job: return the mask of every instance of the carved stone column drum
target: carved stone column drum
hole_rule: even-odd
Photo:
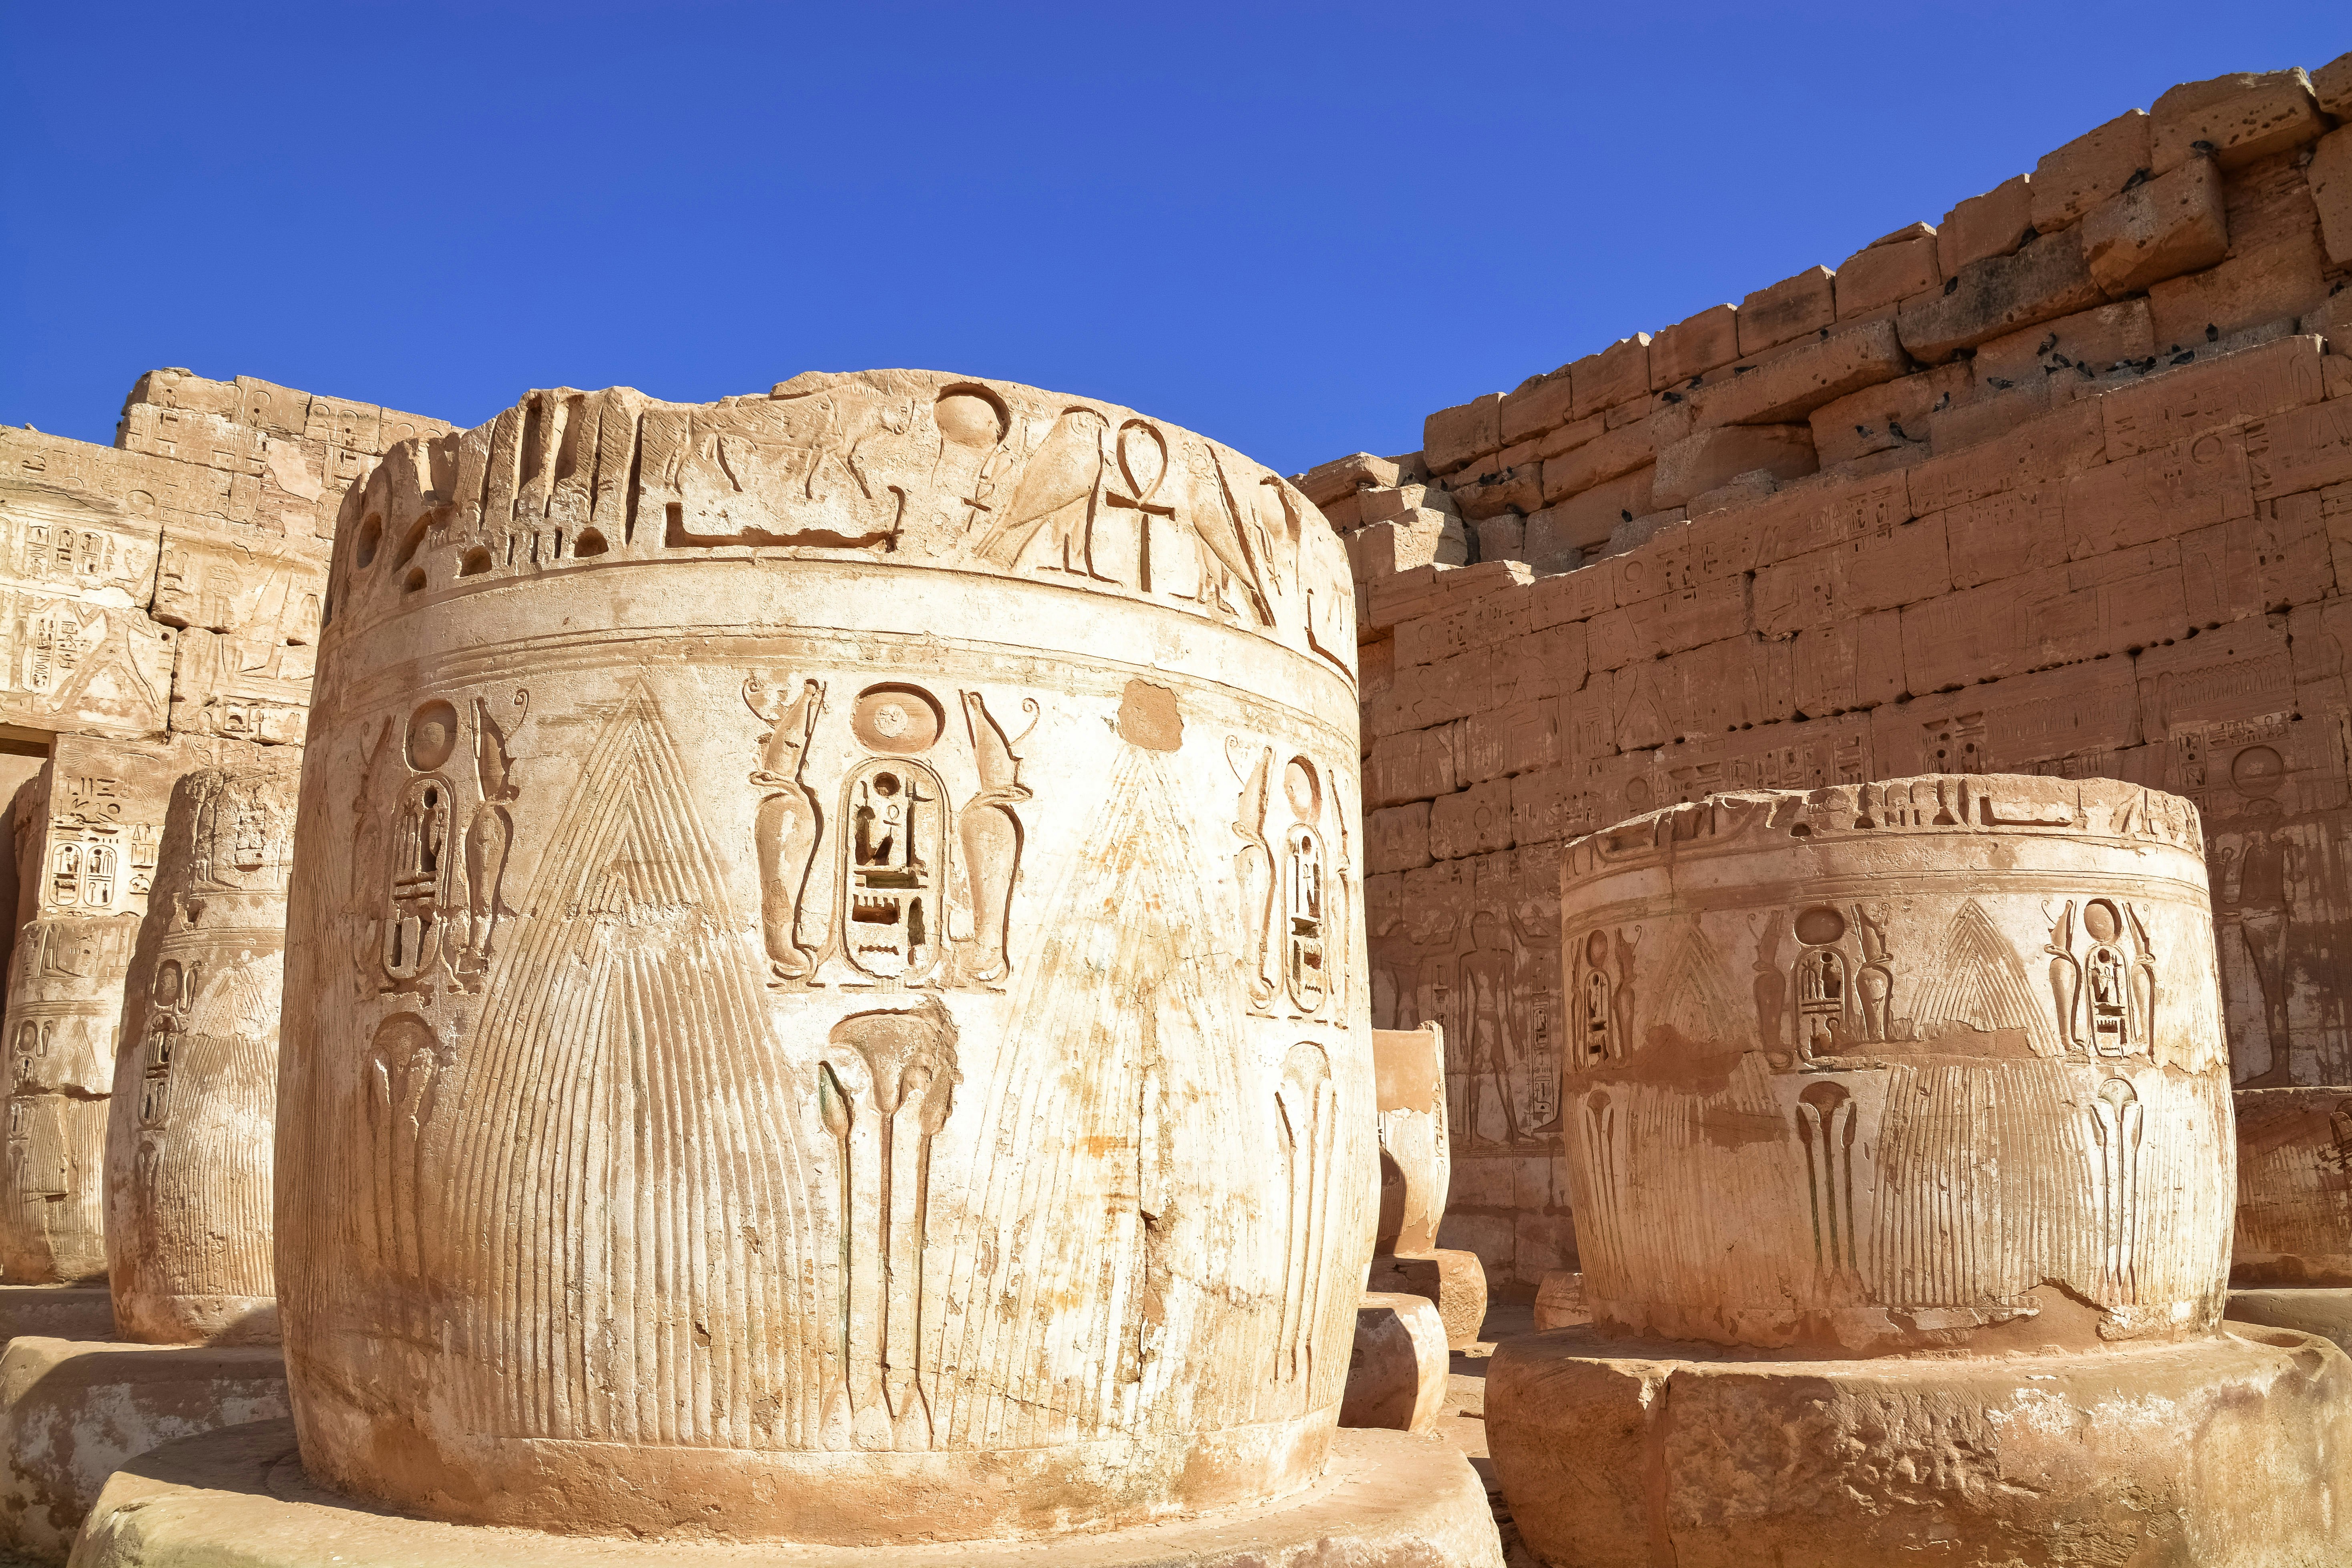
[[[150,1343],[266,1342],[278,1337],[272,1253],[272,1165],[286,901],[300,755],[289,748],[264,763],[193,773],[178,783],[164,826],[148,923],[163,929],[134,958],[114,1081],[107,1159],[109,1272],[120,1336]]]
[[[278,1265],[303,1458],[320,1481],[446,1521],[868,1543],[1108,1525],[1273,1497],[1307,1484],[1330,1445],[1376,1207],[1349,572],[1337,537],[1288,483],[1228,448],[1120,407],[1001,384],[895,371],[796,377],[768,395],[683,407],[624,391],[537,393],[476,431],[396,447],[341,516],[303,788],[288,948]]]
[[[14,948],[5,1024],[0,1024],[8,1058],[5,1167],[0,1173],[0,1274],[12,1285],[102,1280],[106,1269],[104,1163],[111,1083],[126,980],[146,910],[162,820],[173,782],[192,761],[162,743],[121,742],[66,734],[55,742],[22,842],[22,911],[28,916]]]
[[[1648,1563],[1663,1529],[1684,1563],[1768,1558],[1860,1564],[1931,1550],[1953,1563],[2011,1562],[2014,1542],[2089,1530],[2126,1541],[2157,1528],[2207,1545],[2198,1562],[2269,1562],[2275,1548],[2335,1541],[2341,1396],[2352,1363],[2298,1334],[2261,1345],[2220,1334],[2235,1192],[2229,1088],[2200,824],[2188,802],[2113,781],[1950,775],[1811,791],[1726,794],[1637,818],[1570,845],[1562,870],[1570,1178],[1591,1325],[1506,1344],[1489,1379],[1492,1447],[1523,1533],[1551,1562]],[[2322,1500],[2283,1510],[2234,1489],[2255,1452]],[[1569,1431],[1608,1430],[1628,1453],[1574,1453]]]

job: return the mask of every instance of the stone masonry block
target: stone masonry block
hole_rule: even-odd
[[[1528,546],[1530,556],[1569,546],[1589,552],[1601,548],[1620,525],[1650,512],[1654,468],[1646,466],[1598,484],[1574,495],[1557,498],[1529,520]]]
[[[2084,310],[2102,301],[2104,295],[2089,274],[2078,226],[2027,243],[2011,255],[1992,256],[1968,264],[1948,278],[1942,291],[1906,302],[1898,316],[1900,342],[1914,358],[1931,364],[1943,362],[1960,350],[2025,327]]]
[[[2352,53],[2346,53],[2310,75],[2311,85],[2322,111],[2342,121],[2352,121]]]
[[[1958,276],[1964,267],[1988,258],[2007,256],[2018,249],[2032,224],[2032,176],[2021,174],[1986,194],[1959,202],[1947,216],[1937,230],[1939,268],[1947,280]]]
[[[1327,509],[1332,504],[1364,489],[1395,488],[1403,482],[1396,461],[1360,451],[1319,465],[1293,479],[1302,492],[1319,508]]]
[[[2068,555],[2075,560],[2177,537],[2211,524],[2251,514],[2253,509],[2242,437],[2236,430],[2210,433],[2078,473],[2066,482],[2064,507]]]
[[[2082,224],[2084,251],[2094,279],[2112,298],[2141,291],[2155,282],[2215,265],[2229,250],[2222,174],[2216,161],[2198,157],[2162,175],[2123,191],[2091,210]]]
[[[1924,224],[1916,226],[1922,232],[1911,238],[1877,242],[1847,258],[1835,272],[1836,313],[1841,321],[1853,319],[1938,287],[1942,280],[1935,233]]]
[[[1543,493],[1547,501],[1559,500],[1581,492],[1604,480],[1613,479],[1654,461],[1651,429],[1646,423],[1621,426],[1561,454],[1546,458],[1543,466]]]
[[[1652,498],[1653,507],[1678,506],[1740,474],[1762,468],[1778,479],[1800,478],[1817,468],[1811,426],[1802,424],[1721,426],[1704,428],[1658,454]]]
[[[1366,813],[1364,824],[1369,870],[1373,874],[1412,869],[1431,864],[1429,836],[1431,808],[1429,802],[1417,802],[1402,806]]]
[[[2291,322],[2319,305],[2327,296],[2326,268],[2316,227],[2306,227],[2263,246],[2233,245],[2231,254],[2218,265],[2151,284],[2147,294],[2158,352],[2169,355],[2186,349],[2192,351],[2253,327]]]
[[[2332,132],[2319,140],[2305,174],[2312,196],[2318,210],[2324,248],[2332,266],[2352,266],[2352,125]]]
[[[2042,232],[2052,232],[2070,225],[2122,190],[2151,164],[2150,117],[2143,110],[2134,108],[2043,156],[2035,168],[2030,188],[2031,226]]]
[[[1368,525],[1347,535],[1344,540],[1356,582],[1365,583],[1432,563],[1459,565],[1467,561],[1467,542],[1459,520],[1433,510],[1422,510],[1403,519]]]
[[[1487,462],[1475,463],[1454,476],[1455,483],[1450,493],[1459,514],[1466,520],[1475,521],[1495,517],[1508,511],[1525,512],[1538,509],[1541,502],[1540,464],[1530,460],[1513,467],[1489,467]],[[1460,481],[1475,471],[1476,479],[1466,484]]]
[[[2352,397],[2338,397],[2253,423],[2246,426],[2245,442],[2252,495],[2259,500],[2352,481]]]
[[[1507,445],[1517,445],[1569,423],[1573,416],[1572,367],[1565,366],[1501,396],[1499,406],[1499,440]]]
[[[1508,780],[1496,778],[1433,802],[1430,807],[1429,847],[1432,860],[1451,860],[1507,849],[1512,847]]]
[[[2105,432],[2105,454],[2111,463],[2142,451],[2164,447],[2211,429],[2264,417],[2322,400],[2325,395],[2320,339],[2293,336],[2213,361],[2166,371],[2134,385],[2118,388],[2097,400]]]
[[[1502,447],[1500,419],[1501,394],[1497,393],[1431,414],[1424,421],[1424,458],[1433,476],[1456,471],[1476,458]]]
[[[1700,424],[1781,424],[1804,417],[1822,405],[1866,386],[1894,379],[1911,369],[1895,321],[1882,320],[1832,331],[1827,338],[1802,344],[1748,372],[1689,395]]]
[[[2097,401],[2085,399],[2060,405],[2011,433],[2006,439],[1938,456],[1906,470],[1909,502],[1918,516],[2007,490],[2063,477],[2105,460],[2105,435]]]
[[[1831,325],[1836,320],[1835,275],[1826,267],[1815,266],[1793,277],[1751,293],[1743,300],[1737,318],[1740,354],[1751,355]]]
[[[2295,68],[2275,72],[2234,74],[2173,87],[2156,100],[2151,111],[2152,169],[2159,174],[2179,167],[2207,148],[2226,170],[2239,168],[2266,155],[2316,139],[2327,129],[2305,72]]]
[[[2153,329],[2146,300],[2135,299],[2101,306],[1994,339],[1980,345],[1969,363],[1978,387],[1997,391],[2049,381],[2079,387],[2127,361],[2137,369],[2153,354]],[[1965,403],[1971,395],[1966,387],[1955,389],[1955,403]]]
[[[1609,348],[1574,362],[1569,369],[1574,384],[1573,417],[1580,418],[1646,395],[1650,384],[1649,354],[1651,335],[1638,333],[1612,344]]]
[[[1456,789],[1456,726],[1450,725],[1380,736],[1373,741],[1365,760],[1363,777],[1366,806],[1375,808],[1396,806],[1452,794]]]
[[[1675,388],[1738,357],[1738,307],[1720,303],[1663,330],[1652,342],[1650,355],[1653,388],[1660,391]]]
[[[1916,447],[1923,458],[1930,412],[1949,389],[1944,384],[1957,379],[1963,389],[1969,384],[1966,365],[1942,367],[1876,384],[1823,405],[1809,416],[1818,461],[1828,467],[1897,447]]]

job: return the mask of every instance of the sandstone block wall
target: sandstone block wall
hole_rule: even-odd
[[[2192,798],[2203,811],[2234,1074],[2241,1086],[2345,1082],[2352,1073],[2352,818],[2347,791],[2352,690],[2352,55],[2324,68],[2192,82],[2092,129],[2000,187],[1808,272],[1428,418],[1421,453],[1341,458],[1299,479],[1348,540],[1358,579],[1375,1026],[1444,1025],[1456,1162],[1444,1243],[1476,1249],[1496,1278],[1528,1282],[1575,1260],[1562,1162],[1559,858],[1565,840],[1665,804],[1745,786],[1802,788],[1921,773],[2000,771],[2132,780]]]
[[[278,386],[248,377],[215,382],[179,369],[146,374],[130,393],[112,448],[21,429],[0,429],[0,727],[132,739],[183,732],[279,743],[300,742],[334,514],[348,486],[367,475],[390,445],[412,436],[446,433],[445,422]]]

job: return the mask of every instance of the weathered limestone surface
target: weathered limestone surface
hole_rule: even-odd
[[[676,1564],[677,1568],[866,1568],[877,1559],[870,1549],[621,1541],[456,1525],[358,1510],[308,1480],[289,1422],[259,1422],[217,1436],[168,1445],[132,1461],[109,1480],[76,1552],[75,1568],[203,1568],[220,1563],[314,1563],[325,1541],[344,1568],[443,1568],[451,1563],[496,1563],[520,1568],[599,1568]],[[1390,1431],[1339,1431],[1328,1466],[1316,1481],[1281,1504],[1187,1521],[1068,1536],[1052,1542],[910,1543],[891,1548],[887,1561],[906,1568],[1022,1568],[1047,1560],[1060,1568],[1124,1568],[1138,1562],[1218,1568],[1503,1568],[1499,1542],[1481,1483],[1457,1449],[1427,1437]]]
[[[1965,774],[1790,791],[1727,792],[1634,818],[1568,846],[1562,886],[1562,969],[1570,975],[1570,1165],[1591,1324],[1504,1342],[1487,1375],[1490,1450],[1520,1533],[1547,1560],[1596,1564],[1791,1560],[1858,1566],[1930,1551],[1952,1563],[2008,1564],[2052,1542],[2095,1538],[2109,1561],[2319,1562],[2346,1550],[2352,1485],[2352,1363],[2325,1339],[2221,1323],[2237,1175],[2199,813],[2189,802],[2121,781]]]
[[[2352,1082],[2352,1018],[2334,1000],[2352,985],[2352,888],[2336,847],[2347,830],[2347,609],[2352,542],[2352,296],[2338,235],[2352,233],[2351,147],[2325,106],[2352,76],[2351,57],[2314,74],[2216,78],[2101,125],[1995,190],[1809,272],[1431,418],[1425,452],[1327,463],[1298,482],[1344,532],[1398,503],[1486,510],[1457,555],[1368,551],[1348,533],[1358,581],[1374,1024],[1444,1026],[1455,1156],[1445,1244],[1476,1250],[1494,1280],[1528,1285],[1578,1259],[1568,1212],[1559,1071],[1566,994],[1549,906],[1562,842],[1632,815],[1727,787],[1807,787],[1933,772],[2007,771],[2130,780],[2195,800],[2207,829],[2227,1026],[2242,1086]],[[1740,474],[1712,466],[1777,428],[1791,440]],[[1815,471],[1791,465],[1796,421],[1810,426]]]
[[[1446,1329],[1433,1302],[1419,1294],[1370,1290],[1360,1298],[1339,1424],[1349,1428],[1388,1428],[1423,1434],[1433,1430],[1444,1405],[1450,1370]]]
[[[2347,1176],[2347,1157],[2352,1155],[2352,1088],[2242,1090],[2235,1096],[2239,1152],[2239,1190],[2231,1282],[2239,1288],[2352,1288],[2352,1176]]]
[[[271,1236],[272,1177],[285,908],[300,757],[283,747],[242,768],[198,771],[179,780],[164,823],[145,938],[132,962],[109,1113],[107,1246],[117,1329],[123,1339],[159,1343],[275,1342],[278,1332]]]
[[[26,875],[4,1026],[10,1063],[6,1166],[0,1173],[0,1269],[13,1284],[99,1280],[105,1274],[103,1170],[107,1105],[127,973],[152,885],[166,803],[178,773],[191,764],[186,747],[59,736],[31,800],[18,855]]]
[[[0,1548],[63,1564],[79,1526],[114,1470],[160,1445],[232,1425],[284,1417],[288,1409],[283,1363],[274,1347],[167,1347],[20,1336],[0,1349],[0,1438],[9,1461],[0,1476]]]
[[[2050,1549],[2075,1550],[2075,1562],[2190,1562],[2203,1568],[2272,1568],[2341,1561],[2347,1483],[2342,1458],[2352,1361],[2325,1338],[2236,1323],[2207,1341],[2083,1354],[1755,1362],[1732,1352],[1612,1339],[1594,1328],[1571,1328],[1504,1342],[1488,1375],[1486,1416],[1491,1448],[1522,1538],[1542,1561],[1587,1568],[1744,1568],[1778,1559],[1815,1568],[1875,1568],[1918,1560],[1977,1565],[2067,1560]]]
[[[1342,547],[1298,491],[1234,452],[1127,410],[1003,384],[889,371],[796,377],[768,395],[683,407],[626,392],[541,391],[478,429],[396,447],[342,509],[297,841],[345,847],[299,860],[290,896],[278,1170],[278,1277],[304,1463],[322,1483],[449,1521],[863,1545],[1093,1528],[1257,1503],[1310,1486],[1329,1452],[1374,1222],[1373,1083],[1361,927],[1352,607]]]
[[[442,422],[279,387],[245,376],[226,383],[165,369],[142,376],[126,403],[113,448],[21,429],[0,430],[0,722],[42,731],[137,738],[180,732],[299,743],[333,520],[344,491],[400,439],[447,431]]]
[[[1368,1288],[1374,1292],[1399,1292],[1424,1297],[1438,1310],[1447,1347],[1459,1350],[1477,1342],[1486,1314],[1487,1288],[1476,1254],[1434,1246],[1443,1217],[1451,1163],[1444,1076],[1444,1050],[1442,1031],[1433,1025],[1422,1029],[1372,1032],[1381,1175],[1381,1201]]]

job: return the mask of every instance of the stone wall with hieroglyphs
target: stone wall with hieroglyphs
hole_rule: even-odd
[[[1577,836],[1709,791],[1994,771],[2126,779],[2188,796],[2203,813],[2233,1071],[2241,1087],[2352,1082],[2352,810],[2347,810],[2352,668],[2352,55],[2324,68],[2189,83],[2088,132],[1998,188],[1822,267],[1428,418],[1423,451],[1389,459],[1359,453],[1299,476],[1301,486],[1347,537],[1357,571],[1375,1026],[1440,1021],[1447,1033],[1455,1161],[1445,1244],[1479,1250],[1496,1279],[1529,1281],[1577,1259],[1562,1157],[1559,854]]]
[[[448,430],[444,422],[273,385],[249,377],[215,382],[177,369],[142,375],[127,401],[112,448],[22,429],[0,429],[0,726],[138,740],[181,732],[275,743],[300,742],[333,521],[345,489],[366,476],[393,442]]]

